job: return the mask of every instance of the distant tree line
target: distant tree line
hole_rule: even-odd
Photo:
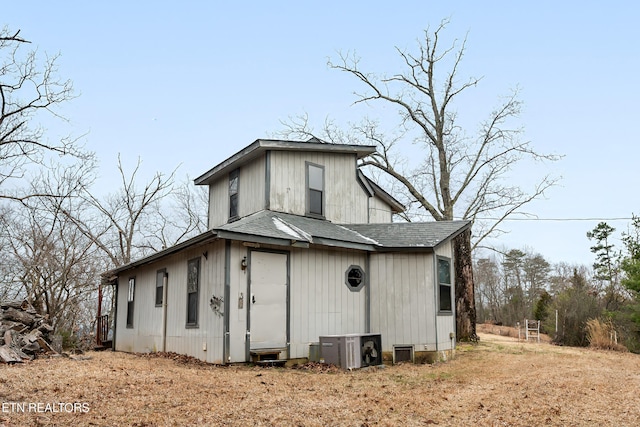
[[[586,237],[592,242],[591,250],[595,258],[593,266],[563,263],[551,264],[540,254],[527,250],[514,249],[493,253],[488,257],[476,256],[474,260],[476,309],[479,323],[488,322],[513,326],[524,323],[524,319],[541,320],[543,331],[551,336],[558,345],[587,346],[593,340],[593,325],[603,325],[612,347],[623,346],[634,352],[640,352],[640,218],[634,215],[628,230],[622,233],[622,247],[616,248],[612,241],[614,228],[603,222],[587,233]]]

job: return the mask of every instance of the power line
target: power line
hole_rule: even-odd
[[[582,221],[630,221],[634,220],[634,217],[585,217],[581,218],[575,217],[559,218],[561,217],[543,218],[531,216],[527,217],[510,217],[504,218],[482,217],[477,217],[473,219],[477,220],[498,221],[546,221],[550,222],[554,221],[559,222]],[[416,217],[427,217],[430,221],[432,218],[427,214],[417,214]],[[455,217],[454,220],[462,220],[465,218]]]
[[[586,218],[505,218],[501,221],[623,221],[630,221],[634,218],[628,217],[615,217],[609,218],[590,217]],[[482,218],[478,217],[474,219],[481,220],[492,220],[496,221],[500,218]]]

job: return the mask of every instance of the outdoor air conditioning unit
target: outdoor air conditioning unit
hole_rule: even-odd
[[[355,369],[363,367],[382,365],[382,343],[380,334],[348,334],[344,335],[320,336],[320,358],[321,362],[338,366],[344,369]]]

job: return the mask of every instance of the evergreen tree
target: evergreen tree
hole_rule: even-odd
[[[607,310],[612,311],[619,309],[623,299],[618,288],[619,282],[620,260],[620,254],[614,250],[614,245],[610,243],[610,239],[615,229],[605,222],[601,222],[591,231],[587,232],[587,238],[594,240],[596,244],[590,248],[592,253],[596,254],[596,260],[593,265],[595,274],[595,278],[605,283],[605,294],[604,305]]]

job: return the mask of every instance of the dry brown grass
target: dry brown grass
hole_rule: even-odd
[[[157,357],[108,352],[90,354],[91,360],[43,359],[22,365],[0,366],[0,394],[3,402],[87,403],[88,413],[32,413],[0,412],[0,426],[51,425],[102,426],[227,425],[232,426],[265,425],[335,426],[458,425],[502,426],[573,425],[637,425],[640,418],[640,357],[632,354],[519,342],[511,338],[481,333],[480,344],[460,346],[454,360],[434,365],[405,364],[378,369],[347,372],[312,365],[304,369],[237,366],[219,367],[190,362],[188,358],[173,356]]]
[[[522,327],[519,332],[518,328],[508,326],[489,324],[478,324],[477,327],[477,332],[482,333],[502,336],[514,338],[524,341],[526,339],[524,331]],[[551,343],[552,339],[548,335],[541,333],[540,336],[540,342]]]
[[[617,334],[611,321],[607,322],[604,322],[599,319],[592,319],[587,322],[586,326],[587,332],[587,337],[592,348],[608,350],[612,350],[625,352],[629,349],[617,342]]]

